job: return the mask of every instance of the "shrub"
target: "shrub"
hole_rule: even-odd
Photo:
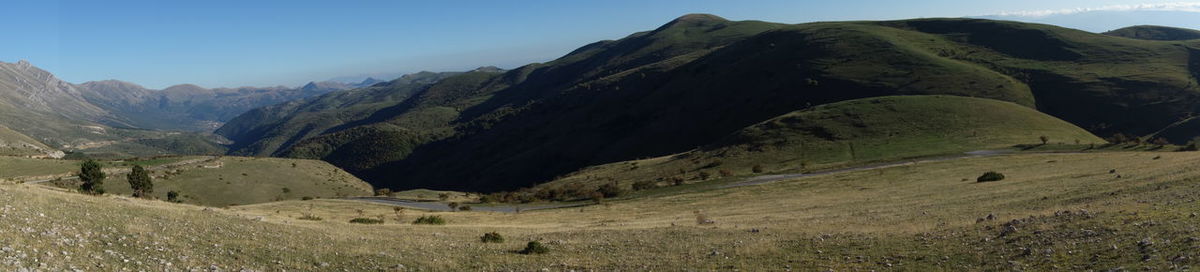
[[[178,203],[182,201],[178,199],[179,197],[179,193],[176,191],[168,191],[167,196],[167,201],[171,202],[175,202]]]
[[[443,225],[446,223],[444,219],[439,216],[433,215],[431,216],[422,216],[415,220],[412,224],[438,225]]]
[[[302,220],[313,221],[320,221],[324,219],[310,214],[306,214],[296,219]],[[351,222],[353,223],[353,219]]]
[[[369,218],[355,218],[349,221],[350,223],[363,224],[382,224],[384,220]]]
[[[710,178],[711,177],[711,173],[704,171],[700,171],[698,174],[699,179],[704,180],[706,180]]]
[[[153,191],[153,184],[147,171],[141,166],[135,165],[127,176],[127,179],[133,192],[132,196],[141,198],[150,196]]]
[[[377,189],[375,192],[375,196],[392,196],[392,191],[388,188],[380,188],[382,189]]]
[[[539,242],[535,241],[530,241],[524,249],[523,249],[518,253],[527,255],[534,254],[544,254],[549,252],[550,250]]]
[[[491,233],[486,233],[480,238],[483,243],[503,243],[505,239],[504,238],[503,236],[496,232],[489,232]]]
[[[107,175],[102,170],[101,164],[93,160],[87,160],[81,164],[81,168],[79,177],[82,182],[80,186],[80,191],[89,194],[104,194],[103,182]]]
[[[471,206],[467,205],[463,205],[463,206],[458,207],[458,210],[463,211],[471,211],[473,208]]]
[[[286,187],[284,187],[281,189],[282,193],[287,194],[291,192],[291,189]]]
[[[1047,136],[1039,136],[1039,139],[1042,143],[1044,145],[1048,143],[1049,139]]]
[[[620,187],[614,183],[608,183],[600,186],[597,190],[599,192],[606,198],[611,198],[619,196],[624,193],[624,189]]]
[[[723,163],[720,161],[714,161],[710,163],[709,163],[702,167],[703,168],[707,169],[708,168],[714,168],[722,165]]]
[[[301,198],[301,199],[305,201],[314,199],[313,197],[309,196],[305,196]]]
[[[658,187],[655,181],[639,181],[639,182],[635,182],[632,186],[633,191],[634,190],[644,190],[653,189]]]
[[[452,202],[446,205],[452,210],[456,210],[459,206],[460,204],[457,202]]]
[[[674,177],[669,178],[670,183],[675,186],[683,185],[686,183],[685,179],[682,177],[676,176],[672,176]]]
[[[991,171],[989,171],[977,178],[977,182],[986,182],[1003,180],[1006,177],[1002,174],[997,172]]]
[[[729,177],[733,176],[733,172],[727,169],[721,169],[717,172],[723,177]]]
[[[494,203],[499,202],[499,197],[495,194],[486,194],[480,196],[479,201],[482,203]]]
[[[757,164],[752,167],[752,172],[755,173],[762,173],[764,170],[762,166]]]
[[[447,193],[442,193],[438,196],[440,200],[445,201],[449,199],[450,197],[451,196]]]

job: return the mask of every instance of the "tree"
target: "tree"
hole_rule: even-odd
[[[100,164],[93,160],[87,160],[81,164],[81,168],[79,176],[81,181],[83,182],[80,186],[80,190],[85,193],[94,194],[104,194],[103,182],[106,177],[105,173],[103,172]]]
[[[137,165],[133,167],[131,172],[127,175],[127,179],[133,192],[133,197],[149,197],[153,190],[153,185],[147,171],[141,165]]]
[[[1049,140],[1049,138],[1048,137],[1043,135],[1044,136],[1039,136],[1039,138],[1043,145],[1047,144]]]

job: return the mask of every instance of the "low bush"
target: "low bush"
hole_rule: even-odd
[[[321,221],[324,219],[310,214],[306,214],[296,219],[302,220],[313,221]]]
[[[633,190],[646,190],[653,189],[658,187],[656,182],[652,181],[638,181],[640,182],[635,182],[632,186]]]
[[[444,225],[446,222],[442,217],[434,215],[431,216],[422,216],[415,220],[412,224],[438,225]]]
[[[470,206],[468,205],[458,206],[458,210],[463,211],[471,211],[473,208]]]
[[[496,232],[489,232],[491,233],[486,233],[480,238],[483,243],[503,243],[505,239],[504,238],[503,236]]]
[[[534,254],[544,254],[550,251],[547,247],[536,241],[532,241],[527,244],[527,246],[518,253],[527,255]]]
[[[617,185],[612,183],[608,183],[600,186],[597,191],[603,194],[605,198],[611,198],[619,196],[623,194],[625,190]]]
[[[759,165],[754,165],[752,168],[752,172],[755,173],[760,173],[764,172],[763,166]]]
[[[363,224],[382,224],[383,220],[376,219],[370,218],[355,218],[349,221],[350,223]]]
[[[999,181],[1004,179],[1006,177],[1002,174],[997,172],[991,171],[989,171],[977,178],[977,182],[982,182]]]

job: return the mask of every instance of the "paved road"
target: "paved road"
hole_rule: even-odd
[[[437,211],[453,211],[447,203],[439,202],[429,202],[417,201],[383,197],[359,197],[355,198],[345,198],[349,200],[363,201],[419,209]],[[515,213],[521,211],[525,211],[560,208],[577,207],[588,205],[579,203],[555,203],[551,204],[539,204],[511,206],[472,206],[472,211],[483,211],[494,212]]]
[[[809,173],[783,174],[756,176],[742,181],[721,186],[720,188],[729,188],[754,185],[765,184],[779,181],[799,178],[857,171],[878,169],[922,163],[981,157],[990,156],[1013,153],[1015,151],[1007,150],[979,150],[977,151],[972,151],[957,155],[895,162],[872,164],[856,167],[840,169],[821,171]]]

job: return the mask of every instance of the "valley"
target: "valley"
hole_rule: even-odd
[[[963,18],[776,23],[693,12],[648,29],[586,44],[545,61],[482,67],[474,54],[444,55],[443,71],[418,70],[395,78],[374,78],[389,56],[369,56],[374,64],[347,68],[356,59],[340,54],[339,72],[364,74],[294,86],[209,88],[193,84],[139,84],[114,79],[68,82],[28,61],[0,62],[0,271],[998,271],[1188,271],[1200,264],[1200,119],[1200,30],[1141,24],[1099,33],[1029,22]],[[215,48],[256,48],[271,61],[203,74],[182,66],[163,75],[229,80],[275,68],[271,81],[324,75],[313,70],[295,71],[296,63],[330,63],[327,48],[361,51],[462,46],[427,42],[419,35],[386,31],[368,35],[374,41],[312,37],[294,45],[249,37]],[[109,77],[105,72],[82,77],[76,64],[47,63],[72,78]],[[470,57],[475,65],[463,66],[450,60]]]

